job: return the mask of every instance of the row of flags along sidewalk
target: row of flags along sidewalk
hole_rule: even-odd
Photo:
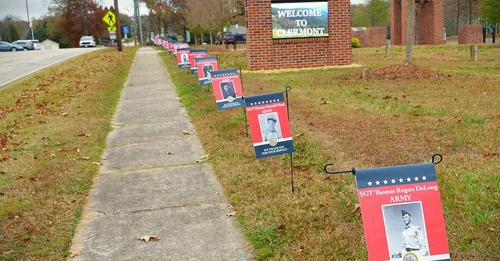
[[[405,261],[450,260],[442,207],[435,166],[429,163],[362,169],[356,169],[355,174],[369,260],[401,260]],[[242,82],[237,69],[219,69],[217,56],[209,56],[205,49],[191,49],[188,44],[175,41],[168,41],[156,36],[155,43],[164,47],[176,57],[179,67],[190,69],[191,73],[197,75],[201,86],[212,85],[217,110],[228,110],[244,106],[250,127],[250,131],[256,158],[261,158],[294,153],[293,138],[289,119],[287,102],[283,92],[269,93],[252,96],[244,96]]]

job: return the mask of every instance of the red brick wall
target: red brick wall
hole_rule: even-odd
[[[247,0],[246,14],[247,30],[247,55],[249,68],[252,70],[257,70],[291,68],[316,67],[334,65],[344,65],[352,63],[351,32],[351,9],[349,0],[328,0],[329,10],[329,36],[320,38],[282,39],[272,39],[272,23],[271,0]]]
[[[472,24],[470,25],[465,25],[460,29],[458,37],[459,44],[481,44],[482,42],[482,26],[478,24]]]
[[[361,43],[361,47],[376,47],[385,46],[386,42],[386,35],[387,37],[386,27],[369,27],[364,31],[353,31],[353,36],[359,38]]]
[[[444,8],[442,0],[434,0],[430,1],[426,1],[422,4],[415,2],[416,20],[416,30],[414,39],[416,44],[444,44]],[[395,45],[402,45],[406,44],[407,20],[407,16],[408,0],[390,0],[390,11],[391,33],[391,43]]]

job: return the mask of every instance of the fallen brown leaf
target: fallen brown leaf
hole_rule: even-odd
[[[136,239],[141,240],[146,242],[153,241],[159,241],[160,239],[160,237],[158,236],[143,236]]]
[[[209,155],[208,154],[206,155],[201,158],[195,161],[198,163],[201,163],[206,160],[208,159]]]
[[[81,255],[81,251],[71,251],[70,256],[71,258]]]

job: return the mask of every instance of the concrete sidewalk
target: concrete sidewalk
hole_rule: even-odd
[[[205,154],[185,111],[178,101],[176,93],[162,62],[156,51],[150,48],[142,48],[138,52],[127,83],[122,93],[120,102],[113,120],[114,130],[109,134],[107,148],[104,154],[106,158],[90,194],[90,200],[85,210],[73,241],[71,252],[78,255],[70,260],[251,260],[252,256],[246,243],[235,224],[234,218],[226,216],[229,211],[223,192],[208,163],[197,163]],[[159,236],[160,240],[145,242],[137,239],[144,236]],[[182,130],[190,131],[190,135],[183,134]]]

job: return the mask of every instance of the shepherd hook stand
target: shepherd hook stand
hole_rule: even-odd
[[[294,183],[293,164],[293,153],[290,153],[290,169],[291,187],[292,193],[295,193],[295,191],[300,192],[299,189],[299,187],[295,187]],[[285,89],[286,103],[287,107],[288,119],[291,125],[290,115],[289,104],[288,98],[288,94],[291,90],[291,86],[287,85],[286,84]]]
[[[323,169],[326,174],[334,175],[336,174],[340,174],[351,173],[356,176],[356,172],[355,168],[350,169],[352,170],[336,171],[330,171],[329,172],[328,167],[335,165],[332,163],[329,163],[325,164]],[[431,162],[436,165],[441,163],[443,160],[443,156],[440,154],[434,154],[431,159]]]

